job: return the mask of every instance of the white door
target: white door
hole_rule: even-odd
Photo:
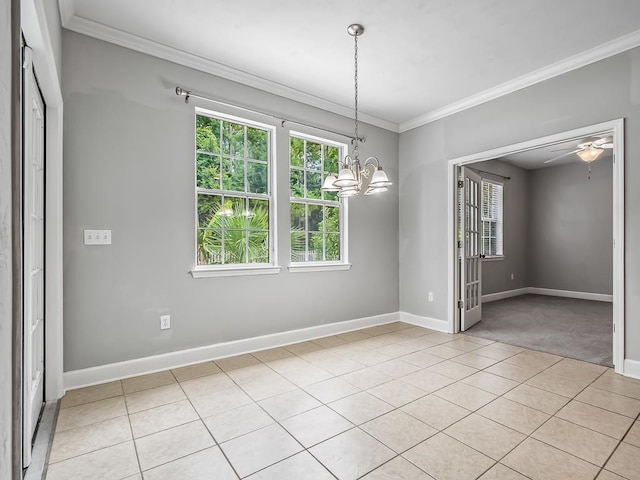
[[[23,336],[23,394],[23,467],[29,466],[31,460],[32,441],[44,401],[44,150],[45,132],[44,105],[28,55],[25,56],[23,103],[23,159],[23,254],[23,323],[24,327]]]
[[[460,276],[461,282],[460,286],[461,298],[460,310],[461,330],[465,331],[481,320],[482,305],[481,300],[481,257],[480,253],[481,229],[481,177],[467,168],[461,167],[462,186],[463,190],[461,210],[462,246]]]

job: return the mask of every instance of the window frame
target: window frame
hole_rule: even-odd
[[[481,225],[480,252],[484,256],[483,260],[504,260],[504,183],[492,180],[482,179],[481,181],[481,194],[482,208],[486,202],[485,203],[484,192],[484,184],[491,184],[500,187],[501,191],[501,197],[500,212],[497,219],[485,220],[486,217],[482,215],[484,208],[481,209]],[[484,249],[485,229],[485,222],[492,222],[496,224],[496,250],[499,243],[502,247],[502,252],[499,254],[492,255],[485,253]]]
[[[278,263],[277,224],[276,212],[277,213],[276,195],[277,182],[275,153],[276,149],[276,130],[275,126],[205,108],[195,107],[193,119],[193,168],[195,237],[194,242],[194,266],[190,272],[193,278],[221,277],[232,276],[276,274],[282,269]],[[266,131],[268,138],[267,142],[268,150],[266,165],[267,165],[267,194],[226,190],[222,188],[216,189],[207,189],[198,186],[198,176],[196,132],[197,116],[205,116],[225,122],[229,122]],[[247,263],[217,264],[198,265],[198,233],[199,229],[198,198],[200,194],[239,198],[250,200],[269,200],[269,227],[268,231],[269,247],[269,263]],[[248,157],[243,156],[246,166]],[[220,156],[222,161],[223,155],[221,151]],[[245,182],[247,173],[245,168]]]
[[[288,255],[289,261],[288,270],[293,273],[299,273],[321,271],[349,270],[351,266],[348,259],[348,198],[340,198],[336,201],[332,200],[291,197],[291,174],[292,170],[291,157],[291,139],[295,138],[319,144],[338,148],[338,171],[344,157],[348,151],[348,144],[305,133],[291,130],[288,136],[287,176],[288,180],[288,201],[289,205],[288,214],[289,249]],[[339,217],[340,260],[301,261],[295,262],[291,260],[291,208],[293,203],[305,205],[305,212],[308,205],[314,205],[338,207]],[[324,181],[324,154],[322,154],[322,162],[320,170],[321,176],[321,186]],[[292,168],[294,170],[301,170],[306,173],[306,166]],[[310,233],[305,228],[305,234]],[[322,232],[325,237],[327,232]]]

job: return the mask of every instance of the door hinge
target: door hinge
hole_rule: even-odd
[[[462,309],[464,305],[462,300],[459,300],[458,303],[458,308],[461,309]]]
[[[616,331],[616,325],[617,324],[613,323],[613,333],[617,332]]]
[[[458,188],[464,188],[464,181],[462,180],[458,180],[458,183],[457,181]]]
[[[458,241],[457,244],[458,248],[463,248],[463,243],[462,241]]]

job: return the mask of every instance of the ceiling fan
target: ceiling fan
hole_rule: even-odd
[[[573,154],[577,154],[581,160],[589,164],[597,160],[604,150],[613,148],[612,137],[603,137],[593,141],[588,141],[578,144],[576,149],[565,153],[545,161],[544,163],[547,164],[551,163],[559,159]]]

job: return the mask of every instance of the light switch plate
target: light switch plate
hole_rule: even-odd
[[[94,230],[84,229],[84,245],[109,245],[112,243],[111,238],[111,230]]]

